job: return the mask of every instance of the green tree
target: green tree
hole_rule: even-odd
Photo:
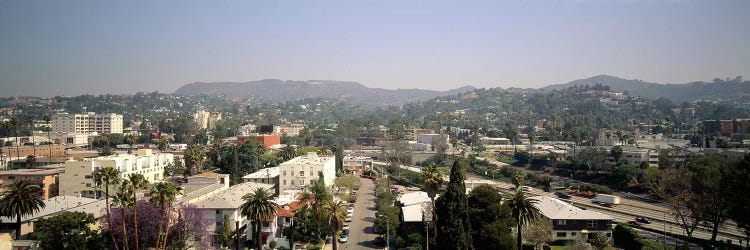
[[[251,193],[245,194],[242,198],[244,202],[240,207],[241,214],[247,217],[252,222],[254,222],[254,230],[255,236],[254,238],[257,244],[258,249],[262,249],[263,243],[261,239],[261,226],[262,222],[270,218],[275,214],[277,205],[273,200],[273,194],[262,188],[256,188]]]
[[[153,185],[149,193],[151,201],[154,205],[161,207],[161,213],[162,217],[159,223],[157,237],[156,248],[162,247],[162,249],[166,249],[166,245],[168,241],[170,220],[172,216],[171,215],[172,203],[181,192],[181,188],[170,182],[158,182]]]
[[[337,145],[334,147],[335,165],[336,172],[342,171],[341,172],[345,171],[344,170],[343,165],[343,156],[344,158],[343,146],[341,145]]]
[[[510,229],[514,224],[510,209],[507,205],[502,204],[503,196],[499,193],[497,189],[487,184],[483,184],[472,189],[467,199],[470,210],[470,220],[473,244],[474,249],[480,250],[503,249],[513,249],[515,243]]]
[[[138,226],[137,213],[137,198],[136,196],[139,191],[143,190],[147,190],[149,186],[147,179],[141,174],[128,174],[128,180],[130,184],[129,187],[131,188],[133,199],[133,221],[135,245],[136,250],[140,249],[139,248]]]
[[[50,121],[51,123],[51,117],[48,115],[47,115],[42,118],[47,126],[46,133],[47,131],[47,138],[50,140],[51,140],[50,132],[52,131],[51,126]],[[49,154],[48,154],[51,159],[52,155],[52,140],[48,145]],[[1,145],[0,145],[1,148],[3,146]]]
[[[533,199],[528,196],[526,192],[518,188],[517,187],[516,191],[508,196],[506,201],[508,205],[511,209],[513,217],[516,221],[517,233],[517,240],[516,245],[519,250],[522,249],[522,232],[523,226],[532,222],[536,220],[540,213],[540,212],[536,205],[538,201]]]
[[[34,185],[22,182],[16,180],[7,190],[0,193],[0,214],[10,217],[16,217],[16,226],[15,239],[19,241],[21,234],[21,220],[22,216],[30,216],[44,208],[45,204],[42,198],[43,190],[36,185]]]
[[[112,221],[110,209],[110,199],[109,201],[110,194],[109,189],[111,185],[116,185],[121,182],[120,173],[117,169],[110,166],[106,167],[98,168],[94,174],[95,185],[99,188],[103,185],[105,190],[104,194],[105,198],[105,207],[107,219],[108,226],[112,226]],[[115,250],[119,249],[116,243],[113,231],[110,229],[110,234]]]
[[[106,239],[96,231],[91,229],[96,220],[92,214],[81,212],[73,212],[66,211],[48,218],[44,218],[40,219],[34,223],[34,233],[33,238],[38,241],[40,249],[99,249],[103,250],[109,248],[105,245]]]
[[[619,162],[621,155],[622,157],[623,151],[622,147],[618,145],[619,146],[615,146],[610,150],[610,154],[613,158],[615,162],[615,163]]]
[[[750,243],[750,205],[750,198],[746,195],[736,195],[730,200],[729,217],[736,222],[737,226],[742,229],[746,235],[746,249]],[[736,162],[733,166],[731,175],[735,177],[731,179],[730,190],[730,194],[740,194],[750,190],[750,168],[746,167],[750,165],[750,155],[746,155],[741,161]]]
[[[630,164],[624,163],[619,163],[613,167],[612,173],[610,176],[610,182],[620,188],[625,188],[629,183],[633,182],[638,175],[639,168]]]
[[[225,214],[222,221],[221,226],[219,230],[221,239],[221,245],[224,246],[229,246],[232,244],[232,240],[233,234],[234,234],[232,225],[228,215]]]
[[[128,151],[128,154],[132,153],[133,145],[136,143],[137,139],[134,134],[127,134],[129,135],[125,136],[125,143],[129,145]]]
[[[297,156],[297,150],[292,146],[290,145],[288,145],[284,147],[278,152],[280,159],[281,157],[282,161],[287,161]]]
[[[437,244],[443,248],[448,249],[471,249],[472,244],[470,223],[468,217],[469,208],[467,203],[465,191],[464,162],[460,160],[456,160],[451,169],[450,179],[445,192],[442,196],[437,199],[436,204],[437,221],[436,226],[438,227],[437,240]]]
[[[165,151],[168,145],[170,144],[171,140],[165,135],[160,135],[157,139],[156,143],[158,148],[161,152]]]
[[[346,215],[346,208],[347,204],[343,201],[339,200],[340,201],[328,201],[324,203],[323,208],[327,215],[327,223],[331,231],[333,250],[338,250],[338,241],[337,239],[339,231],[342,229],[344,223],[344,219]]]
[[[183,151],[186,171],[185,172],[185,176],[191,176],[196,174],[202,171],[202,165],[205,157],[205,153],[202,147],[194,144],[191,144]]]
[[[552,221],[544,218],[539,218],[525,228],[522,233],[524,239],[533,244],[536,248],[541,249],[544,244],[552,241],[552,236],[553,232],[552,229]]]
[[[431,201],[433,221],[437,221],[436,215],[435,202],[435,198],[443,184],[443,174],[442,170],[433,165],[423,168],[420,174],[420,181],[423,189],[428,195]],[[437,228],[435,225],[434,229],[434,233],[433,237],[437,237]]]
[[[529,153],[527,152],[515,152],[514,155],[515,163],[514,161],[513,165],[520,166],[525,166],[530,162],[531,158]]]
[[[607,237],[602,233],[595,232],[597,233],[592,233],[588,235],[588,243],[589,243],[596,249],[600,250],[605,249],[608,245],[608,237]]]
[[[700,202],[701,211],[705,218],[705,225],[711,228],[712,234],[711,240],[716,242],[716,237],[719,229],[728,217],[729,209],[729,200],[735,197],[729,193],[730,184],[734,176],[731,175],[730,163],[727,162],[725,158],[718,155],[703,155],[690,160],[689,165],[689,169],[694,173],[691,177],[690,183],[692,191]]]
[[[613,240],[615,245],[620,248],[625,249],[642,249],[641,239],[640,235],[634,230],[630,227],[624,224],[619,224],[614,228],[613,235]]]
[[[112,205],[119,207],[122,211],[120,218],[121,218],[121,224],[123,235],[123,244],[125,250],[129,249],[128,238],[128,234],[126,228],[126,220],[125,212],[127,208],[135,205],[135,201],[131,192],[130,181],[126,179],[122,181],[117,193],[112,198]],[[113,244],[117,244],[115,241]]]

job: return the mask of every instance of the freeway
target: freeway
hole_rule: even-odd
[[[642,227],[657,231],[665,231],[669,228],[676,229],[671,232],[677,235],[687,236],[675,217],[670,215],[669,209],[664,207],[632,199],[622,199],[624,203],[613,208],[607,208],[594,203],[588,198],[573,196],[569,200],[572,204],[582,208],[596,211],[613,217],[614,221],[624,223],[634,220],[635,217],[649,217],[653,222]],[[731,240],[733,244],[737,244],[747,236],[733,223],[725,223],[717,235],[717,240]],[[480,179],[494,184],[495,186],[503,188],[512,188],[514,184],[492,180],[469,174],[466,179]],[[711,239],[711,230],[704,227],[699,227],[693,232],[692,236],[698,238],[707,239]],[[545,192],[534,187],[530,193],[537,195],[541,195],[551,197],[557,197],[553,192]],[[407,166],[399,166],[405,169],[414,171],[415,167]],[[490,159],[490,164],[494,161]]]

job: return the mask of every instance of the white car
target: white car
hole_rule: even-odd
[[[349,214],[353,213],[354,209],[354,207],[347,207],[347,213]]]
[[[348,216],[345,218],[345,222],[351,222],[352,220],[352,216]]]
[[[349,223],[346,223],[345,225],[344,223],[343,230],[349,230],[350,228],[350,227]]]
[[[531,192],[532,190],[532,188],[528,186],[520,186],[519,189],[526,192]]]
[[[340,236],[339,238],[339,242],[342,243],[346,243],[348,241],[349,231],[350,230],[344,230]]]

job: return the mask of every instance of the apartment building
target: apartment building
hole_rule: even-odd
[[[280,167],[270,167],[268,168],[261,169],[255,172],[242,177],[243,182],[249,182],[266,184],[270,184],[274,185],[274,191],[277,196],[280,192],[279,187],[279,183]]]
[[[126,178],[131,174],[141,174],[151,183],[163,180],[164,167],[169,163],[173,162],[175,156],[170,153],[153,153],[151,149],[139,149],[135,155],[128,154],[105,156],[94,158],[89,158],[77,161],[69,161],[65,163],[65,171],[59,175],[60,191],[60,195],[71,196],[78,196],[92,198],[97,198],[97,188],[94,182],[93,175],[96,170],[105,167],[112,167],[117,169],[121,172],[120,178]]]
[[[200,129],[210,129],[215,127],[217,122],[221,120],[222,118],[222,113],[218,112],[209,112],[205,110],[197,110],[194,114],[194,121]]]
[[[553,240],[587,240],[588,235],[595,233],[601,233],[609,239],[611,239],[613,226],[612,225],[613,218],[607,215],[591,210],[586,210],[576,207],[565,201],[545,196],[536,196],[531,198],[539,201],[535,204],[542,214],[543,219],[550,220],[553,226],[552,233]]]
[[[52,129],[54,134],[81,134],[98,133],[102,134],[115,133],[123,133],[123,116],[120,114],[111,113],[107,114],[98,114],[91,112],[84,114],[72,114],[64,113],[52,115]]]
[[[306,155],[300,156],[294,158],[279,165],[280,171],[281,173],[279,178],[280,182],[280,191],[289,190],[301,189],[303,186],[311,184],[318,180],[320,172],[322,174],[326,185],[332,185],[335,177],[335,159],[331,156],[319,156],[314,152],[310,152]]]
[[[59,187],[58,176],[64,169],[65,164],[57,164],[59,165],[44,166],[44,167],[29,169],[19,169],[3,171],[0,171],[0,192],[3,192],[9,189],[16,180],[25,183],[39,186],[43,191],[42,198],[45,200],[59,195]]]

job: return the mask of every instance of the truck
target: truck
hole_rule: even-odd
[[[612,195],[602,194],[597,194],[592,200],[592,202],[596,203],[605,204],[616,205],[621,203],[620,197]]]

